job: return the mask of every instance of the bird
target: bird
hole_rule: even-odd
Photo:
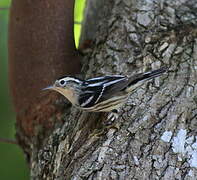
[[[91,78],[86,80],[84,80],[74,77],[69,76],[65,76],[55,80],[54,84],[43,89],[44,90],[52,90],[57,92],[61,94],[65,97],[76,107],[82,110],[90,112],[111,112],[108,118],[117,119],[118,117],[118,109],[124,105],[131,94],[146,81],[152,79],[161,75],[167,71],[167,67],[163,67],[156,70],[146,72],[142,73],[137,73],[133,75],[129,76],[119,75],[109,75],[98,77]]]

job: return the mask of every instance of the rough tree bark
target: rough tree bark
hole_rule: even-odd
[[[72,107],[69,115],[62,116],[65,122],[62,126],[55,129],[48,138],[44,139],[43,146],[38,149],[32,149],[30,160],[32,179],[71,179],[75,180],[90,179],[112,179],[116,180],[135,179],[196,179],[197,175],[197,21],[197,5],[195,0],[160,0],[156,1],[150,0],[140,0],[136,1],[132,0],[112,0],[110,1],[103,1],[102,17],[98,23],[98,28],[95,42],[95,46],[91,53],[85,57],[83,71],[86,78],[106,74],[131,74],[137,72],[139,69],[144,70],[155,69],[165,65],[169,67],[169,72],[161,77],[144,84],[141,88],[130,97],[128,101],[121,110],[121,114],[118,120],[110,127],[106,127],[103,123],[106,119],[106,114],[92,113],[82,112]]]

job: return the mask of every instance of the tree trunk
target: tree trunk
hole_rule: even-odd
[[[119,117],[112,126],[108,126],[104,125],[106,120],[107,114],[103,113],[92,113],[82,112],[73,107],[68,115],[61,116],[65,122],[63,126],[57,128],[52,132],[48,138],[43,139],[43,146],[31,149],[30,166],[32,179],[65,179],[80,180],[85,179],[106,180],[111,179],[118,180],[137,179],[141,180],[150,179],[196,179],[197,175],[197,37],[197,5],[195,0],[182,1],[178,0],[160,0],[156,1],[148,0],[141,0],[137,1],[127,0],[122,1],[118,0],[103,1],[102,18],[97,22],[98,26],[94,49],[84,59],[83,72],[86,78],[108,74],[118,74],[131,75],[137,72],[155,69],[164,66],[170,67],[167,74],[146,83],[133,94],[121,110]]]

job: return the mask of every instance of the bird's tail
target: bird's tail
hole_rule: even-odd
[[[135,75],[130,77],[129,79],[129,83],[127,89],[128,92],[130,92],[134,90],[135,88],[139,86],[145,81],[152,79],[161,75],[167,71],[167,68],[166,67],[162,67],[162,68],[152,71],[143,73],[139,73]]]

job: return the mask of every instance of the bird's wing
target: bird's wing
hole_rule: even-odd
[[[120,75],[116,75],[99,77],[94,78],[86,80],[83,85],[81,91],[84,92],[80,95],[79,99],[79,103],[82,107],[87,108],[95,105],[96,104],[116,96],[122,95],[122,93],[125,89],[128,92],[126,93],[130,93],[134,90],[138,88],[137,87],[141,85],[141,84],[144,80],[148,80],[158,76],[165,72],[166,72],[167,68],[164,67],[154,71],[136,74],[130,77],[128,77]]]
[[[87,85],[83,87],[82,91],[87,93],[82,94],[79,99],[80,104],[82,104],[84,108],[87,108],[92,106],[96,104],[112,97],[119,92],[127,87],[129,82],[127,77],[119,75],[115,76],[109,76],[99,77],[87,80],[86,81]]]

